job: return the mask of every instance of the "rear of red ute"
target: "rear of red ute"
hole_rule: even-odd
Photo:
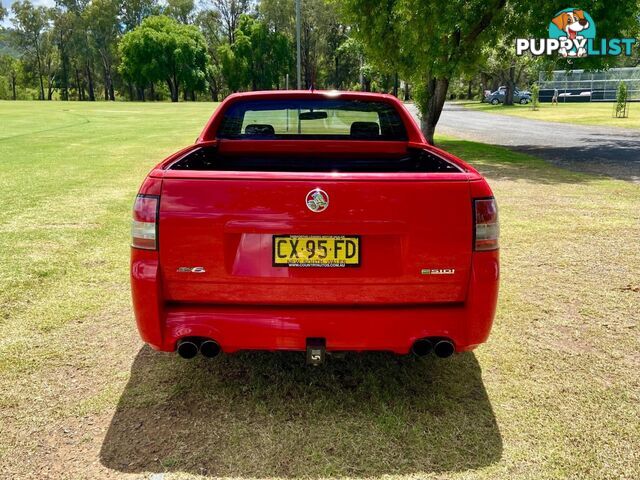
[[[440,358],[474,348],[487,340],[495,312],[499,278],[497,206],[488,184],[477,171],[459,159],[428,144],[406,109],[395,97],[367,93],[297,92],[238,93],[224,100],[194,144],[167,158],[150,172],[139,191],[133,210],[131,276],[134,309],[141,338],[157,350],[176,351],[185,358],[246,350],[306,350],[309,363],[322,363],[325,352],[379,350],[424,355],[433,350]]]

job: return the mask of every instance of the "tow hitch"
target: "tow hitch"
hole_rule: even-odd
[[[306,358],[307,364],[314,365],[319,365],[325,362],[326,345],[326,340],[323,338],[307,338],[306,345]]]

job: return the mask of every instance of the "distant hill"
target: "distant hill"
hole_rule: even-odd
[[[19,57],[20,55],[19,51],[14,48],[11,44],[9,37],[10,33],[8,29],[3,29],[5,28],[0,27],[0,55],[10,55],[15,57]]]

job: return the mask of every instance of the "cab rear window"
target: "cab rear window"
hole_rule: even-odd
[[[265,100],[241,101],[231,104],[224,113],[223,119],[217,133],[217,138],[232,139],[318,139],[407,141],[406,129],[398,112],[393,106],[384,102],[330,99],[292,99],[290,100]]]

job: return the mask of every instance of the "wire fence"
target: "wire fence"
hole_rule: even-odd
[[[616,100],[616,93],[620,82],[624,81],[627,87],[629,101],[640,101],[640,67],[628,67],[624,68],[615,68],[601,72],[586,72],[582,70],[565,71],[563,70],[553,71],[550,76],[543,72],[539,73],[540,97],[540,102],[550,102],[556,89],[558,90],[558,102],[612,102]]]

